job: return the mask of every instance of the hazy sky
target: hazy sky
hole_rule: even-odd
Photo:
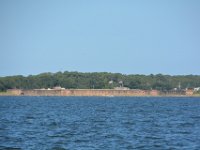
[[[44,72],[70,71],[91,72],[118,72],[128,74],[155,74],[159,73],[175,75],[176,74],[200,74],[200,0],[68,0],[6,0],[0,0],[0,76],[21,74],[23,75],[36,74]]]

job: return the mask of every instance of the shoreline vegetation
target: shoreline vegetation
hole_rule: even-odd
[[[44,73],[36,75],[22,76],[23,75],[12,76],[0,77],[0,96],[9,95],[13,95],[46,96],[200,96],[200,75],[174,75],[176,76],[158,74],[154,75],[153,74],[147,75],[129,75],[118,73],[98,72],[88,73],[76,72],[72,72],[64,71],[66,72],[48,73]]]

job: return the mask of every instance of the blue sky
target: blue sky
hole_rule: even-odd
[[[200,0],[100,0],[68,0],[35,0],[31,1],[27,0],[0,0],[0,7],[0,76],[23,74],[24,75],[36,74],[44,72],[70,71],[91,72],[118,72],[126,74],[155,74],[159,73],[172,75],[183,74],[200,74]]]

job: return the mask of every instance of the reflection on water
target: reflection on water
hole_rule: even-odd
[[[200,98],[177,98],[123,97],[0,97],[0,149],[56,149],[54,150],[63,149],[147,149],[200,149]]]

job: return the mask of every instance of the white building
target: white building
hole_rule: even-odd
[[[200,87],[196,87],[195,89],[194,87],[194,91],[200,91]]]

